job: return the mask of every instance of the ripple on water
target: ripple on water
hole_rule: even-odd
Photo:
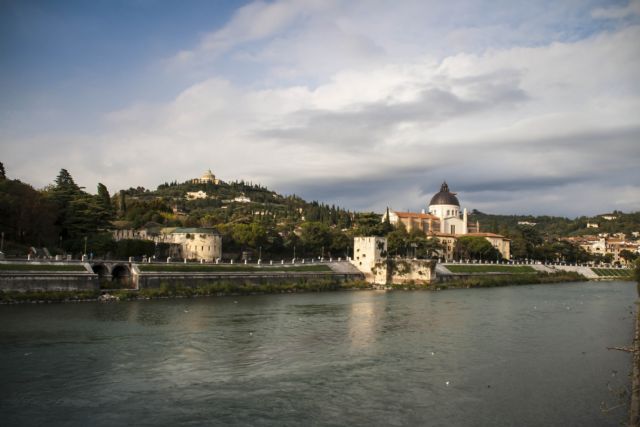
[[[625,316],[635,295],[635,287],[612,282],[575,285],[536,286],[443,292],[366,292],[280,295],[123,303],[110,305],[50,305],[42,312],[31,308],[0,311],[0,375],[0,411],[8,425],[95,425],[185,424],[206,425],[524,425],[617,425],[624,417],[625,407],[606,416],[599,411],[603,400],[611,407],[619,404],[608,390],[625,384],[626,375],[610,376],[611,371],[628,372],[629,356],[606,350],[606,346],[630,343],[632,324]]]

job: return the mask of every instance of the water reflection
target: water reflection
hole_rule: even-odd
[[[588,283],[442,292],[351,292],[128,302],[116,304],[75,304],[42,306],[0,307],[0,407],[4,425],[115,425],[148,424],[267,425],[618,425],[625,408],[605,416],[600,411],[600,401],[611,407],[619,404],[607,389],[624,383],[629,366],[629,355],[607,351],[607,346],[628,344],[633,336],[629,302],[635,297],[635,288],[627,283]]]
[[[348,318],[348,324],[350,351],[354,352],[361,351],[368,349],[376,342],[379,326],[379,322],[385,310],[386,302],[386,298],[378,293],[369,294],[367,299],[355,302],[350,305],[351,309]]]

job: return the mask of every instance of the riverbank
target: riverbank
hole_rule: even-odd
[[[640,301],[636,301],[635,331],[632,348],[633,364],[631,375],[631,399],[629,411],[629,426],[636,427],[640,425],[640,309],[639,305]]]
[[[488,275],[482,276],[478,275],[471,277],[467,276],[460,279],[453,279],[443,282],[432,284],[428,287],[434,290],[459,289],[480,288],[500,287],[505,286],[515,286],[539,284],[547,284],[569,282],[580,282],[589,280],[577,272],[557,272],[555,273],[541,273],[533,274],[529,273],[501,275]],[[393,285],[397,289],[418,289],[419,287],[413,287],[405,285]]]
[[[68,302],[144,300],[160,298],[183,298],[217,296],[272,294],[306,292],[321,292],[345,290],[373,289],[372,285],[362,280],[343,281],[331,279],[316,279],[312,280],[301,280],[288,283],[240,283],[228,281],[215,282],[195,287],[171,283],[161,283],[159,287],[136,290],[132,289],[120,289],[105,291],[49,291],[27,292],[12,291],[8,292],[0,292],[0,304]]]
[[[245,283],[229,281],[219,281],[197,286],[189,286],[169,281],[163,282],[156,288],[130,289],[78,291],[36,291],[26,292],[10,291],[0,292],[0,304],[41,303],[66,302],[146,300],[160,298],[183,298],[217,296],[272,294],[308,292],[323,292],[349,290],[383,289],[388,290],[416,290],[439,291],[449,289],[483,288],[585,281],[585,277],[573,272],[562,272],[560,273],[547,273],[495,276],[481,276],[425,285],[405,284],[382,287],[368,283],[363,280],[311,279],[302,279],[288,283]]]

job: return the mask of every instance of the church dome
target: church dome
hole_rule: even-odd
[[[201,180],[213,180],[215,179],[215,175],[210,171],[212,170],[208,170],[201,176]]]
[[[429,205],[450,205],[461,206],[457,198],[455,193],[450,192],[447,183],[444,181],[441,187],[440,192],[436,193],[432,198]]]

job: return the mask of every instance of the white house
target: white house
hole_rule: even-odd
[[[208,197],[206,193],[204,191],[200,190],[196,192],[188,192],[186,193],[186,197],[188,200],[205,199]]]

